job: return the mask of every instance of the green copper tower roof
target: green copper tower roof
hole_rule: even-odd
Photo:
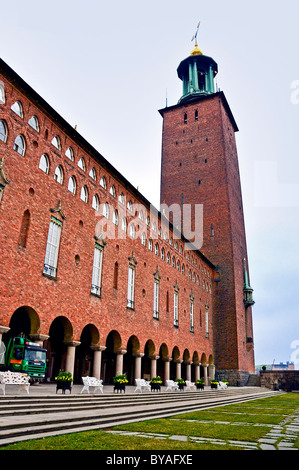
[[[200,50],[196,47],[192,52],[190,56],[183,60],[180,64],[177,70],[178,75],[183,83],[183,94],[178,103],[186,102],[197,98],[203,95],[207,95],[215,93],[214,80],[215,77],[218,72],[218,67],[216,62],[210,57],[203,55]]]

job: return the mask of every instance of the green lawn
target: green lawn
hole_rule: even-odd
[[[256,443],[279,424],[284,428],[287,420],[295,413],[299,418],[299,394],[293,393],[288,393],[269,398],[255,400],[241,404],[228,405],[201,411],[181,414],[168,418],[151,420],[117,426],[106,431],[93,431],[69,434],[48,438],[27,441],[1,447],[1,450],[134,450],[212,450],[243,449],[245,445],[258,447]],[[299,440],[298,436],[294,440],[294,448],[299,449]],[[129,431],[143,434],[143,436],[133,435],[126,435]],[[233,441],[244,442],[244,446],[240,444],[232,445]],[[194,442],[197,437],[207,442]],[[170,436],[180,436],[180,440],[175,440]],[[155,435],[151,437],[143,433],[152,433]]]

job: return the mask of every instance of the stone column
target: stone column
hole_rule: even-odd
[[[100,379],[101,377],[101,367],[102,353],[106,348],[105,346],[95,345],[91,345],[91,348],[94,352],[93,365],[93,369],[92,373],[95,378]]]
[[[157,361],[159,358],[159,356],[149,356],[149,357],[151,360],[151,378],[156,377],[157,375]]]
[[[141,360],[144,355],[144,353],[136,353],[135,358],[135,379],[140,379],[141,377]]]
[[[209,368],[209,376],[210,380],[214,380],[215,378],[215,365],[210,365]]]
[[[49,335],[41,334],[33,334],[29,335],[30,339],[34,342],[38,342],[42,348],[43,346],[43,342],[49,339]]]
[[[170,362],[172,359],[168,357],[164,361],[164,385],[168,385],[166,384],[166,380],[169,380],[170,376]]]
[[[204,371],[204,381],[206,385],[208,384],[208,380],[207,367],[209,367],[205,364],[203,365]]]
[[[10,330],[10,328],[9,327],[5,327],[0,325],[0,364],[5,364],[5,353],[6,349],[4,343],[2,343],[2,335]]]
[[[195,368],[195,381],[200,380],[200,363],[196,363],[194,364]]]
[[[9,327],[1,326],[0,324],[0,342],[1,344],[2,336],[3,334],[7,333],[10,329]]]
[[[181,360],[177,360],[175,361],[176,365],[176,379],[181,378],[181,365],[183,361]]]
[[[67,350],[66,361],[65,370],[66,372],[70,372],[72,375],[73,377],[74,373],[75,351],[75,348],[81,344],[79,341],[66,341],[65,343],[67,346]]]
[[[115,375],[123,374],[123,355],[127,353],[127,351],[125,350],[120,349],[115,351],[116,357],[116,366]]]
[[[186,380],[191,381],[191,366],[192,362],[191,361],[187,361],[186,364]]]

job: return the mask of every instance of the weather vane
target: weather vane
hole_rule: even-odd
[[[195,35],[193,36],[191,41],[193,41],[195,38],[195,46],[197,46],[197,37],[200,24],[200,21],[197,26],[197,29]]]

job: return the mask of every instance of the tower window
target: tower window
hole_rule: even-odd
[[[199,90],[203,91],[204,89],[205,91],[205,74],[203,72],[199,71],[198,74],[198,84]]]
[[[101,296],[101,284],[102,272],[102,268],[103,250],[101,246],[97,244],[95,244],[94,253],[93,267],[92,278],[91,289],[91,293],[99,297]]]
[[[50,225],[49,228],[47,244],[44,265],[43,274],[52,277],[56,278],[57,272],[57,268],[58,254],[59,248],[62,223],[58,220],[53,217],[51,217]]]
[[[22,135],[18,135],[15,140],[14,143],[13,149],[21,155],[24,156],[25,152],[25,140],[23,136]]]
[[[184,122],[186,125],[187,121],[187,113],[185,113],[184,116]]]
[[[198,110],[195,110],[195,120],[198,120]]]
[[[39,124],[38,120],[36,116],[32,116],[29,120],[28,122],[31,127],[37,131],[39,131]]]
[[[0,123],[0,140],[4,142],[6,142],[7,136],[7,128],[6,124],[4,120],[1,120]]]
[[[20,117],[23,118],[23,109],[22,105],[20,101],[16,101],[11,107],[11,110]]]
[[[49,160],[47,155],[45,154],[43,154],[40,159],[39,168],[40,169],[47,174],[49,173]]]

